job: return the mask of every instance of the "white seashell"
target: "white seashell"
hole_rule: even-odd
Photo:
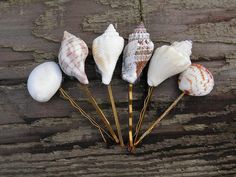
[[[204,96],[210,93],[212,90],[214,86],[214,79],[210,71],[206,68],[199,64],[192,64],[189,68],[182,73],[180,74],[178,84],[179,82],[179,89],[186,93],[186,94],[194,96]]]
[[[148,82],[149,86],[157,86],[163,82],[163,81],[172,76],[182,72],[188,68],[191,64],[190,56],[191,54],[192,42],[187,40],[186,41],[176,42],[175,41],[172,45],[168,46],[165,45],[161,47],[156,49],[153,56],[152,57],[149,65],[148,74]]]
[[[59,66],[54,62],[47,62],[43,63],[34,68],[32,72],[30,74],[27,83],[27,87],[29,92],[33,99],[34,99],[39,102],[46,102],[50,100],[60,87],[62,80],[62,73]]]
[[[132,84],[138,79],[142,71],[146,65],[150,58],[154,49],[154,45],[152,41],[150,40],[149,33],[147,33],[146,28],[145,28],[143,23],[142,22],[135,28],[134,33],[133,33],[129,35],[129,41],[124,50],[122,68],[122,78]]]
[[[120,37],[118,32],[117,32],[112,24],[110,24],[104,33],[96,38],[93,42],[92,47],[93,56],[96,64],[102,76],[102,82],[107,85],[110,83],[117,61],[123,49],[124,45],[124,38]]]
[[[85,61],[88,54],[88,48],[85,42],[81,39],[65,31],[63,39],[61,43],[61,46],[58,57],[60,66],[64,73],[70,76],[72,76],[76,78],[83,84],[87,84],[89,83],[85,71]]]

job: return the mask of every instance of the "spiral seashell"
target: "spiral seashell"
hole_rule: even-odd
[[[62,73],[59,66],[54,62],[46,62],[41,64],[34,68],[32,72],[30,74],[27,83],[27,87],[28,91],[34,100],[38,101],[39,102],[46,102],[50,100],[60,87],[62,80]]]
[[[180,74],[178,82],[179,86],[179,89],[186,93],[186,94],[194,96],[204,96],[210,93],[212,90],[214,86],[214,80],[213,76],[209,70],[203,66],[199,64],[192,64],[189,68],[182,73]]]
[[[92,47],[93,56],[96,64],[102,76],[102,82],[107,85],[110,83],[117,61],[123,49],[124,45],[124,38],[120,37],[118,32],[117,32],[112,24],[110,24],[104,33],[96,38],[93,42]]]
[[[172,76],[182,72],[188,68],[191,65],[190,54],[191,56],[192,42],[187,40],[186,41],[176,42],[169,46],[165,45],[156,49],[153,56],[152,57],[149,65],[148,74],[148,82],[149,86],[157,86],[163,82],[163,81]]]
[[[154,45],[152,41],[150,40],[150,36],[147,32],[145,27],[143,23],[141,21],[140,25],[139,25],[135,28],[133,33],[129,35],[129,40],[124,50],[122,68],[122,78],[132,84],[138,79],[142,71],[151,57],[152,53],[154,49]]]
[[[66,31],[65,30],[63,39],[61,43],[61,46],[58,57],[60,66],[64,73],[70,76],[72,76],[79,80],[82,84],[87,84],[89,83],[85,71],[85,61],[88,54],[88,48],[85,42],[81,39],[73,35]]]

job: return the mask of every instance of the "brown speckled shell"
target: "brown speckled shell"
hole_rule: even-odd
[[[61,43],[61,46],[58,57],[59,61],[59,64],[64,73],[70,76],[72,76],[76,78],[83,84],[87,84],[89,83],[85,71],[85,61],[88,54],[88,48],[85,42],[79,38],[65,31],[63,39]]]
[[[214,80],[213,76],[209,70],[203,66],[199,64],[192,64],[187,70],[180,74],[179,79],[179,89],[186,93],[187,95],[196,96],[204,96],[208,94],[212,91],[214,84]]]
[[[129,41],[124,50],[123,60],[122,69],[122,78],[130,83],[133,83],[138,79],[147,63],[149,61],[151,56],[154,49],[154,45],[152,41],[150,40],[149,35],[146,30],[143,23],[141,23],[134,29],[134,33],[130,34],[129,37]]]

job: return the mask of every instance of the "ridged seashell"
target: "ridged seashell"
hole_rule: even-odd
[[[148,74],[148,82],[149,86],[156,86],[158,85],[168,78],[172,76],[182,72],[188,68],[191,65],[190,54],[191,56],[192,42],[187,40],[186,41],[176,42],[169,46],[165,45],[161,47],[156,49],[153,56],[152,57],[149,65]]]
[[[62,80],[62,73],[59,66],[54,62],[46,62],[44,63],[43,63],[34,68],[32,72],[30,74],[27,83],[28,92],[29,92],[33,99],[39,102],[46,102],[50,100],[51,98],[57,91],[60,87]]]
[[[180,74],[178,84],[179,82],[179,89],[185,92],[186,94],[194,96],[204,96],[210,93],[212,90],[214,86],[214,80],[213,76],[210,71],[206,68],[199,64],[192,64],[189,68],[182,73]]]
[[[89,83],[85,71],[85,61],[88,54],[88,48],[85,42],[81,39],[65,31],[63,39],[61,43],[61,46],[58,57],[60,66],[64,73],[70,76],[72,76],[79,80],[82,84],[87,84]]]
[[[110,83],[117,61],[123,49],[124,45],[124,38],[120,37],[118,32],[117,32],[112,24],[110,24],[104,33],[96,38],[93,42],[92,47],[93,56],[96,64],[102,76],[102,82],[107,85]]]
[[[154,49],[154,45],[152,41],[150,40],[149,33],[147,33],[146,29],[143,23],[141,22],[135,29],[133,33],[129,35],[129,40],[124,50],[122,68],[122,78],[130,83],[134,83],[139,77],[143,69],[146,65],[150,58]]]

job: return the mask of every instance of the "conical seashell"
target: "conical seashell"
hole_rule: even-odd
[[[104,33],[95,39],[94,40],[92,46],[92,50],[94,59],[99,70],[102,76],[102,82],[107,85],[110,83],[117,61],[123,49],[124,45],[124,38],[120,37],[118,32],[117,32],[112,24],[110,24]]]
[[[59,66],[54,62],[46,62],[39,65],[35,68],[33,70],[30,74],[27,83],[27,87],[29,92],[33,99],[34,99],[39,102],[46,102],[50,100],[51,98],[57,91],[60,87],[62,80],[62,73]]]
[[[133,33],[129,35],[129,40],[124,50],[122,68],[122,78],[130,83],[134,83],[140,75],[143,69],[146,65],[150,58],[154,49],[154,45],[152,41],[150,40],[149,33],[147,33],[146,28],[145,28],[143,23],[141,22],[139,26],[136,27]]]
[[[89,83],[85,71],[85,61],[88,54],[88,48],[85,42],[81,39],[65,31],[63,39],[61,43],[61,46],[58,57],[60,66],[64,73],[70,76],[72,76],[76,78],[83,84],[87,84]]]
[[[182,72],[188,68],[191,64],[190,56],[191,54],[192,42],[187,40],[186,41],[176,42],[175,41],[172,45],[168,46],[165,45],[161,47],[156,49],[153,56],[152,57],[149,65],[148,74],[148,82],[149,86],[156,86],[158,85],[168,78],[172,76]]]
[[[186,93],[186,94],[194,96],[204,96],[208,94],[212,91],[214,84],[214,79],[210,71],[206,68],[199,64],[192,64],[189,68],[179,75],[179,89]]]

